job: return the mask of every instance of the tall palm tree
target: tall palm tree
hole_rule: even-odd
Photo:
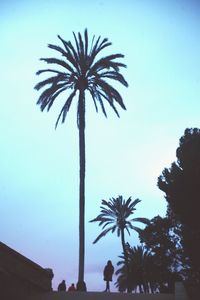
[[[127,87],[128,85],[120,71],[120,67],[126,67],[126,65],[116,60],[125,56],[121,54],[113,54],[98,58],[97,57],[102,50],[111,45],[107,38],[101,39],[100,35],[96,40],[94,35],[89,47],[89,42],[87,29],[85,29],[83,37],[80,32],[76,35],[73,31],[75,46],[70,41],[66,41],[58,35],[63,47],[50,44],[48,46],[49,48],[57,51],[63,58],[42,58],[40,59],[48,64],[55,64],[58,69],[53,69],[49,68],[37,71],[37,75],[44,73],[53,74],[48,78],[36,84],[35,89],[38,90],[44,88],[37,102],[42,111],[46,108],[48,112],[57,98],[66,91],[70,91],[56,121],[55,128],[56,128],[60,120],[63,124],[73,100],[77,102],[77,124],[79,132],[79,151],[80,173],[79,198],[79,271],[77,287],[80,290],[86,290],[86,286],[84,282],[84,268],[85,246],[85,167],[85,119],[86,91],[88,91],[92,98],[97,112],[98,112],[98,105],[100,106],[104,115],[107,116],[103,100],[107,102],[118,116],[120,116],[114,103],[117,103],[121,108],[126,109],[121,96],[117,90],[111,86],[107,79],[116,81]]]
[[[116,231],[118,237],[121,237],[121,242],[124,255],[126,264],[127,274],[127,280],[129,283],[129,273],[128,258],[125,239],[125,232],[126,230],[130,236],[130,230],[134,230],[139,233],[142,231],[139,227],[133,225],[134,222],[140,222],[144,224],[149,224],[149,220],[145,218],[131,218],[133,214],[136,209],[135,206],[142,200],[136,199],[133,202],[130,196],[126,201],[121,195],[116,198],[112,198],[107,201],[102,199],[101,213],[94,219],[89,222],[99,222],[99,226],[102,226],[103,230],[94,241],[93,243],[97,242],[104,236],[109,232],[113,233]]]

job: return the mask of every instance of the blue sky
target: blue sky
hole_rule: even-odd
[[[54,130],[54,126],[60,107],[59,103],[48,113],[41,113],[36,104],[39,93],[32,88],[41,79],[34,74],[46,65],[39,61],[39,57],[52,57],[56,55],[53,51],[47,48],[48,43],[59,44],[57,33],[67,40],[73,40],[72,31],[83,31],[87,27],[90,35],[108,37],[112,44],[104,53],[123,53],[125,57],[123,62],[127,64],[127,69],[123,73],[129,84],[129,89],[118,86],[128,111],[120,111],[120,120],[109,107],[107,107],[108,119],[100,113],[96,114],[92,101],[88,97],[86,115],[87,119],[86,130],[86,248],[85,279],[89,290],[103,290],[102,270],[107,260],[111,259],[115,267],[122,250],[119,239],[115,236],[107,236],[95,245],[91,244],[100,231],[97,224],[87,222],[98,214],[101,200],[120,195],[143,200],[137,206],[135,216],[151,218],[159,214],[164,217],[166,209],[165,197],[156,186],[157,178],[165,167],[168,167],[175,158],[175,151],[186,127],[200,127],[200,1],[187,0],[167,1],[128,0],[92,1],[65,0],[49,1],[1,0],[0,5],[0,34],[1,38],[0,59],[1,108],[0,113],[1,145],[0,152],[0,188],[1,194],[0,209],[1,215],[0,240],[44,267],[51,267],[54,272],[53,285],[55,289],[59,281],[66,279],[67,285],[77,281],[78,255],[78,134],[76,126],[76,104],[73,105],[65,123]],[[138,243],[137,235],[133,234],[126,239],[134,246]]]

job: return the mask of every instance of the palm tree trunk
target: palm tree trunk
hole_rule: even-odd
[[[82,291],[86,291],[86,285],[84,281],[84,270],[85,248],[85,98],[84,91],[80,91],[79,97],[78,112],[78,117],[79,139],[79,149],[80,169],[79,196],[79,270],[78,277],[77,290]]]
[[[124,255],[126,268],[127,272],[127,290],[129,294],[131,292],[130,283],[130,277],[129,270],[128,257],[126,247],[125,240],[124,231],[125,230],[121,229],[121,241]]]

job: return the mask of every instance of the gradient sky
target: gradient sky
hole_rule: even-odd
[[[107,260],[111,259],[115,267],[122,250],[120,242],[116,235],[109,235],[93,246],[92,242],[100,231],[97,224],[87,222],[98,214],[101,200],[120,195],[143,200],[137,206],[135,217],[146,217],[151,218],[159,214],[164,217],[166,210],[166,204],[163,193],[157,188],[157,179],[164,167],[168,167],[175,158],[175,151],[186,127],[200,127],[200,2],[192,0],[151,0],[109,0],[105,1],[57,0],[0,0],[0,66],[1,104],[0,117],[1,140],[0,155],[0,240],[42,266],[52,268],[54,272],[53,287],[57,287],[58,282],[65,278],[68,287],[72,282],[77,282],[78,264],[78,195],[79,189],[78,131],[76,125],[76,104],[73,105],[64,125],[60,125],[55,132],[54,126],[60,108],[59,103],[48,113],[41,113],[36,104],[39,93],[32,88],[42,78],[35,75],[37,70],[46,67],[45,63],[39,61],[39,57],[52,57],[57,55],[54,51],[47,48],[47,43],[60,44],[57,33],[67,40],[73,40],[73,32],[83,31],[87,27],[90,35],[108,37],[112,44],[103,54],[122,53],[126,56],[123,61],[128,67],[123,73],[129,84],[129,89],[117,85],[128,111],[119,110],[121,118],[117,118],[111,108],[106,106],[108,115],[107,120],[100,112],[96,114],[92,101],[88,97],[86,113],[86,243],[85,278],[88,290],[104,290],[102,271]],[[137,234],[133,234],[126,239],[133,246],[138,244]]]

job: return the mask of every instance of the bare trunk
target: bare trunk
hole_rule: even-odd
[[[84,91],[80,91],[79,98],[79,105],[78,110],[79,120],[78,118],[79,126],[79,151],[80,167],[79,198],[79,269],[78,278],[77,289],[80,291],[86,291],[86,286],[84,280],[84,270],[85,248],[85,104]]]
[[[127,273],[127,290],[129,294],[131,292],[130,281],[130,276],[129,272],[130,274],[129,270],[128,257],[126,247],[124,234],[124,230],[122,228],[121,231],[121,240],[124,256],[125,260],[125,264]]]

